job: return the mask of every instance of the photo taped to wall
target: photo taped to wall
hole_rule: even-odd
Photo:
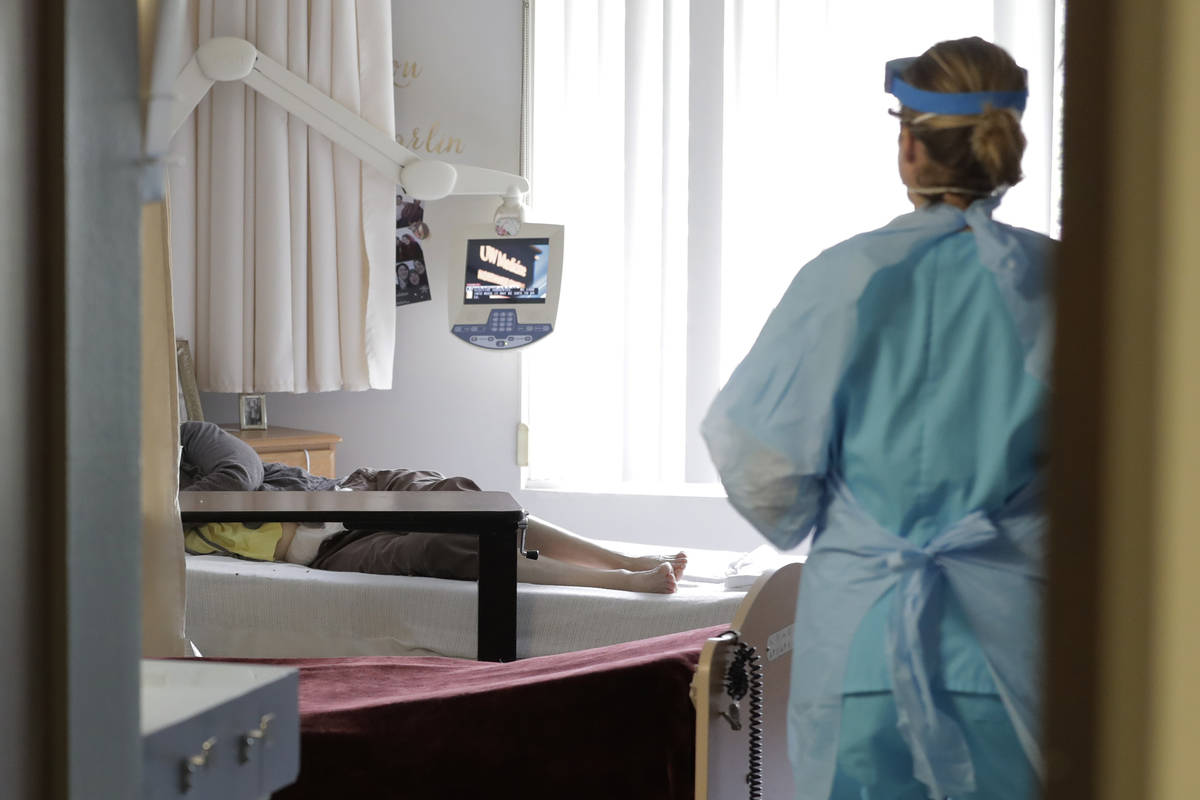
[[[425,260],[421,242],[429,236],[429,227],[423,220],[424,209],[421,201],[398,193],[396,197],[396,227],[395,290],[396,306],[431,300],[431,295]]]

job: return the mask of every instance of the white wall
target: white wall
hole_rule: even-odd
[[[519,352],[495,353],[474,348],[450,336],[447,314],[448,232],[465,221],[488,222],[498,202],[492,198],[450,198],[427,205],[425,217],[433,235],[423,243],[434,300],[398,308],[396,360],[392,390],[299,395],[273,394],[268,397],[268,423],[340,433],[344,440],[337,453],[339,473],[361,466],[426,468],[473,477],[483,488],[510,491],[534,513],[561,523],[584,535],[653,543],[747,550],[763,542],[721,497],[666,497],[520,491],[521,477],[514,456],[521,397]],[[463,139],[463,154],[446,157],[515,173],[519,168],[521,45],[521,0],[445,0],[436,4],[412,0],[393,0],[395,59],[416,61],[422,73],[405,88],[397,90],[397,131],[403,137],[438,122],[438,131]],[[202,399],[206,417],[215,421],[237,420],[236,396],[205,394]],[[186,307],[177,317],[187,319]]]
[[[492,353],[466,344],[449,335],[444,252],[447,236],[439,236],[457,219],[475,212],[489,219],[495,204],[475,198],[452,198],[430,205],[425,215],[433,235],[423,244],[433,300],[397,309],[396,356],[392,390],[303,394],[270,394],[267,399],[268,424],[335,432],[344,438],[336,453],[340,473],[360,466],[425,468],[470,476],[488,488],[514,490],[519,479],[514,459],[515,431],[519,413],[519,356],[516,352]],[[237,420],[237,394],[204,394],[201,399],[206,418],[219,422]]]

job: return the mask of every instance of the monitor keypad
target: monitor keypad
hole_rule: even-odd
[[[544,323],[532,324],[519,323],[517,309],[491,309],[486,324],[480,325],[454,325],[451,329],[453,334],[472,344],[489,349],[510,349],[528,344],[549,334],[552,330],[552,326]]]

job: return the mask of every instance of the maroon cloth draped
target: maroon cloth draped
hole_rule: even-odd
[[[297,667],[300,672],[301,768],[298,783],[274,795],[281,800],[328,798],[576,798],[690,800],[694,793],[694,712],[688,692],[703,641],[725,629],[719,626],[594,649],[498,664],[433,657],[373,657],[334,659],[275,659],[254,661]]]

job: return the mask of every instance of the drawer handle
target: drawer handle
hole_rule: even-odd
[[[217,737],[211,737],[202,743],[200,753],[185,759],[181,765],[181,786],[183,794],[189,792],[193,786],[193,777],[199,770],[207,767],[209,759],[217,741]]]
[[[258,728],[249,731],[240,738],[239,762],[243,764],[247,763],[252,759],[253,753],[259,742],[267,743],[267,731],[275,716],[272,712],[261,716]]]
[[[305,472],[311,472],[310,452],[307,448],[304,450],[305,460]]]

